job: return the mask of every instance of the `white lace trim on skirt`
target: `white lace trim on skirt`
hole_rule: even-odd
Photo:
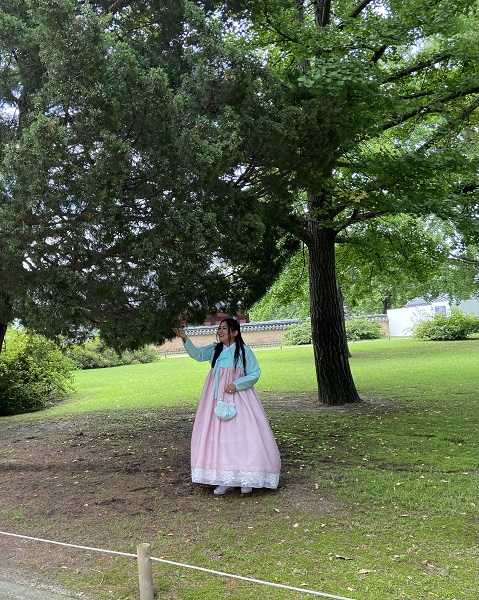
[[[264,488],[277,489],[279,482],[279,473],[254,472],[213,469],[192,468],[192,482],[210,485],[224,485],[234,487],[243,487]]]

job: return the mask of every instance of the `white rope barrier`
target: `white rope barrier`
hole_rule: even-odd
[[[153,561],[187,569],[195,570],[219,576],[227,577],[252,583],[264,585],[321,597],[329,598],[335,600],[354,600],[350,598],[314,591],[256,579],[200,567],[177,562],[165,559],[150,557],[150,560]],[[0,535],[40,542],[78,549],[116,555],[133,558],[137,558],[137,554],[128,553],[97,548],[78,545],[17,534],[0,531]]]

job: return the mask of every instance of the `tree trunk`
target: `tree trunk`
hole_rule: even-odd
[[[360,402],[360,398],[357,392],[351,373],[348,357],[348,350],[343,317],[343,310],[336,280],[335,265],[335,232],[331,229],[321,228],[313,224],[310,230],[309,251],[310,303],[312,335],[318,390],[319,402],[333,406]]]
[[[6,323],[0,323],[0,353],[2,352],[8,324]]]
[[[383,308],[383,314],[387,314],[387,310],[391,308],[392,304],[392,296],[391,292],[387,291],[384,296],[382,300]]]
[[[338,296],[339,300],[341,309],[342,320],[343,338],[346,345],[346,352],[349,359],[352,355],[349,349],[349,345],[347,339],[347,335],[345,323],[344,299],[340,285],[337,282]]]

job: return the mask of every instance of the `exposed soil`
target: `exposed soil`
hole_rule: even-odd
[[[277,491],[256,491],[245,499],[235,492],[220,499],[212,497],[211,488],[190,483],[189,444],[194,415],[192,407],[154,411],[116,412],[20,421],[13,419],[0,420],[1,441],[0,458],[1,491],[0,500],[0,531],[88,547],[135,553],[137,542],[148,542],[159,535],[190,535],[196,520],[205,528],[217,518],[218,500],[226,511],[231,510],[232,518],[263,518],[261,497],[266,494],[281,494],[281,510],[300,510],[322,514],[345,509],[323,495],[319,497],[306,468],[296,469],[298,457],[280,445],[283,462],[281,486]],[[56,591],[63,591],[56,578],[62,569],[90,567],[94,572],[104,555],[0,534],[0,579],[32,584]],[[375,408],[369,401],[357,406],[337,408],[318,406],[312,394],[277,395],[262,393],[262,401],[271,420],[290,411],[369,411]],[[69,594],[78,598],[89,598],[84,594]],[[184,525],[178,525],[179,520],[184,519]]]

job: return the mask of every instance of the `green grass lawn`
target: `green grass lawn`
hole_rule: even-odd
[[[260,396],[295,399],[295,393],[303,396],[303,410],[270,410],[270,420],[283,456],[283,483],[294,494],[295,482],[300,481],[306,498],[296,495],[293,509],[280,494],[261,494],[249,503],[237,496],[219,500],[200,495],[196,512],[175,514],[169,538],[159,532],[152,542],[154,556],[165,556],[178,561],[361,600],[474,600],[478,593],[477,513],[478,403],[479,362],[477,342],[421,342],[404,339],[351,343],[353,376],[364,403],[356,407],[304,411],[304,394],[314,402],[315,380],[312,347],[255,350],[263,372],[257,387]],[[11,418],[29,420],[55,418],[94,411],[140,411],[196,405],[208,366],[179,355],[150,364],[80,372],[76,373],[76,392],[68,402],[38,414]],[[236,598],[241,600],[307,598],[272,588],[256,587],[161,566],[160,591],[166,598],[197,599]],[[125,577],[121,561],[104,576],[113,582]],[[133,531],[139,524],[118,522],[115,526]],[[113,598],[134,598],[126,590]],[[213,552],[222,557],[220,566],[212,556]],[[209,527],[201,526],[202,513]]]
[[[476,340],[464,342],[424,342],[400,339],[389,341],[385,340],[352,343],[350,347],[352,354],[351,365],[355,381],[360,395],[393,398],[403,401],[440,403],[447,398],[457,403],[464,396],[465,401],[470,401],[477,390],[478,360],[478,344]],[[208,367],[207,363],[198,363],[183,355],[161,359],[155,363],[82,371],[77,372],[75,380],[76,393],[70,401],[49,410],[49,414],[53,415],[104,410],[115,410],[155,408],[197,402]],[[313,392],[316,386],[312,348],[308,346],[255,350],[262,369],[261,378],[256,387],[259,391],[268,390],[278,393]]]

